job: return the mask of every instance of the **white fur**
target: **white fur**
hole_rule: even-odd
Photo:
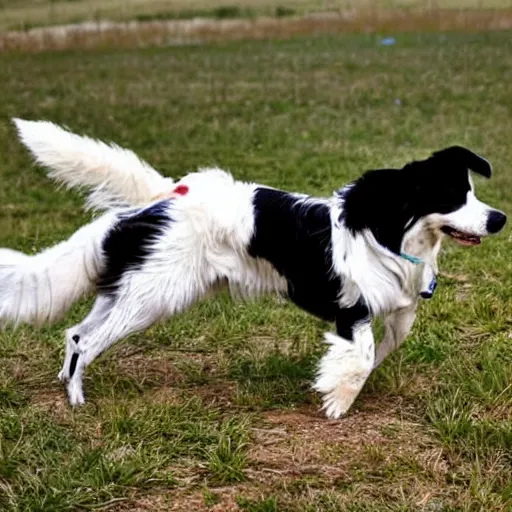
[[[151,246],[150,255],[138,271],[124,273],[115,301],[101,296],[85,320],[67,331],[65,362],[58,378],[68,382],[68,393],[71,405],[83,404],[82,376],[85,369],[95,358],[120,338],[145,329],[157,321],[182,311],[221,283],[243,296],[285,291],[288,284],[267,261],[250,257],[246,251],[255,228],[252,198],[257,185],[235,181],[229,173],[216,169],[209,169],[188,175],[180,183],[190,186],[189,193],[169,203],[169,213],[173,220],[155,240]],[[21,296],[11,287],[4,289],[4,304],[19,304],[18,309],[24,314],[3,310],[4,319],[39,323],[59,317],[77,298],[91,287],[103,261],[100,249],[103,238],[121,212],[109,212],[76,233],[70,240],[33,257],[35,265],[12,267],[26,281],[45,284],[54,291],[51,298],[46,297],[36,300],[34,290],[29,290]],[[380,247],[369,232],[354,237],[342,226],[335,224],[333,228],[333,256],[344,250],[348,255],[344,265],[338,266],[334,257],[334,271],[341,274],[371,307],[375,315],[415,303],[421,281],[422,269]],[[328,333],[327,338],[332,343],[321,363],[315,389],[324,394],[324,409],[329,417],[338,417],[346,412],[359,392],[372,369],[374,361],[374,347],[370,321],[355,328],[353,343]],[[74,374],[69,376],[69,366],[74,353],[80,355]],[[79,335],[78,344],[72,339]],[[305,198],[310,204],[315,199]]]
[[[467,194],[466,202],[460,209],[448,214],[442,215],[442,224],[447,225],[459,231],[472,234],[478,236],[484,236],[488,234],[487,229],[487,220],[490,209],[488,205],[478,200],[471,189]]]
[[[374,316],[382,315],[399,308],[407,307],[416,302],[419,293],[428,287],[437,270],[436,258],[437,253],[433,256],[433,246],[437,244],[438,238],[421,246],[415,243],[425,224],[418,223],[405,235],[403,243],[404,251],[424,260],[427,264],[418,266],[392,253],[377,242],[371,231],[367,230],[353,236],[338,221],[341,211],[339,205],[333,204],[331,209],[333,254],[334,271],[345,278],[340,300],[340,306],[349,307],[356,303],[361,296],[369,306]]]
[[[313,388],[323,394],[323,408],[327,417],[338,418],[347,412],[362,388],[373,368],[374,360],[374,340],[370,321],[355,327],[353,335],[353,341],[349,341],[332,333],[325,333],[325,341],[330,345],[327,351],[321,359],[316,380]]]
[[[377,349],[374,367],[378,367],[390,353],[398,348],[403,342],[409,333],[413,325],[416,315],[416,304],[412,306],[398,310],[388,315],[384,320],[385,331],[384,336]]]
[[[16,324],[23,322],[39,325],[59,319],[77,299],[94,287],[94,282],[102,266],[101,242],[103,235],[112,224],[114,217],[111,212],[81,228],[68,240],[32,256],[6,249],[0,250],[0,323],[10,322]]]
[[[431,214],[426,221],[428,222],[430,229],[439,229],[443,226],[448,226],[458,231],[482,237],[488,234],[487,227],[487,221],[489,213],[492,209],[486,204],[477,199],[474,192],[474,185],[471,175],[468,170],[468,178],[471,189],[467,192],[465,204],[460,208],[448,214]]]
[[[172,223],[151,247],[151,256],[138,271],[124,273],[115,301],[96,304],[91,313],[84,321],[68,330],[66,338],[66,356],[63,368],[59,376],[63,381],[68,379],[69,362],[74,353],[81,354],[75,373],[69,380],[68,393],[71,405],[83,404],[82,377],[83,371],[97,356],[119,339],[133,332],[143,330],[159,320],[181,312],[221,284],[225,284],[238,295],[251,296],[286,290],[286,282],[268,262],[250,257],[247,253],[247,248],[254,229],[254,218],[251,200],[255,185],[237,182],[228,174],[213,168],[200,173],[190,175],[182,181],[190,186],[190,192],[172,203]],[[77,334],[80,339],[78,344],[72,340]],[[230,208],[223,208],[226,200]]]
[[[21,140],[33,155],[38,163],[47,168],[49,177],[70,187],[83,188],[91,190],[88,200],[88,206],[93,209],[104,210],[114,207],[145,204],[155,196],[173,188],[173,181],[161,175],[131,151],[112,144],[108,145],[103,142],[72,133],[48,121],[28,121],[20,119],[13,119]]]
[[[28,262],[31,257],[19,251],[14,250],[7,248],[0,248],[0,265],[16,265],[24,262]]]

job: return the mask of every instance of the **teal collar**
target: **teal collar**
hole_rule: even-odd
[[[416,265],[424,263],[424,261],[420,258],[413,256],[403,252],[401,252],[400,255],[400,257],[411,262],[412,263]]]

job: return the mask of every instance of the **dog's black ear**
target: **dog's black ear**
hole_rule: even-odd
[[[434,153],[431,158],[442,162],[447,165],[463,166],[487,178],[490,178],[492,173],[492,168],[490,162],[481,156],[462,146],[452,146]]]

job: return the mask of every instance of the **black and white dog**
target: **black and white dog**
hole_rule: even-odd
[[[71,405],[84,403],[82,380],[85,368],[117,340],[182,311],[222,283],[235,295],[250,296],[273,292],[284,293],[301,308],[324,320],[335,322],[337,332],[324,335],[329,346],[320,363],[314,388],[322,394],[326,416],[336,418],[347,412],[373,369],[405,339],[413,324],[418,298],[432,296],[437,270],[437,257],[444,234],[464,245],[478,245],[482,236],[500,231],[506,221],[505,215],[476,199],[469,170],[490,178],[490,162],[463,147],[450,147],[399,169],[373,170],[335,192],[331,198],[317,198],[235,180],[221,169],[207,169],[188,175],[176,183],[164,177],[130,151],[71,133],[50,123],[15,120],[21,139],[40,163],[50,169],[50,176],[70,185],[90,188],[89,205],[107,211],[63,242],[31,257],[9,249],[0,249],[0,321],[40,324],[58,319],[82,295],[93,290],[98,295],[89,316],[66,332],[66,356],[59,378],[66,382]],[[376,350],[370,322],[377,316],[384,316],[385,336]]]

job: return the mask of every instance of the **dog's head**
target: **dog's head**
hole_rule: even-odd
[[[461,245],[479,245],[483,236],[499,232],[505,224],[506,218],[505,214],[480,201],[476,198],[470,170],[487,178],[491,178],[492,168],[487,160],[466,148],[459,146],[453,146],[434,153],[429,159],[410,163],[400,170],[386,169],[367,172],[349,188],[340,191],[343,201],[342,219],[347,227],[355,232],[365,229],[369,229],[381,245],[397,254],[401,251],[404,237],[419,221],[438,238],[446,234]]]
[[[431,200],[427,197],[423,197],[422,207],[425,213],[429,227],[439,230],[453,239],[459,244],[469,246],[481,244],[481,237],[499,232],[505,224],[506,216],[501,212],[478,200],[475,196],[473,182],[468,169],[487,178],[491,177],[492,169],[488,161],[467,149],[459,146],[454,146],[433,154],[427,162],[430,169],[422,174],[422,179],[427,183],[419,183],[422,190],[430,190]],[[435,190],[432,180],[440,184],[439,190]]]

